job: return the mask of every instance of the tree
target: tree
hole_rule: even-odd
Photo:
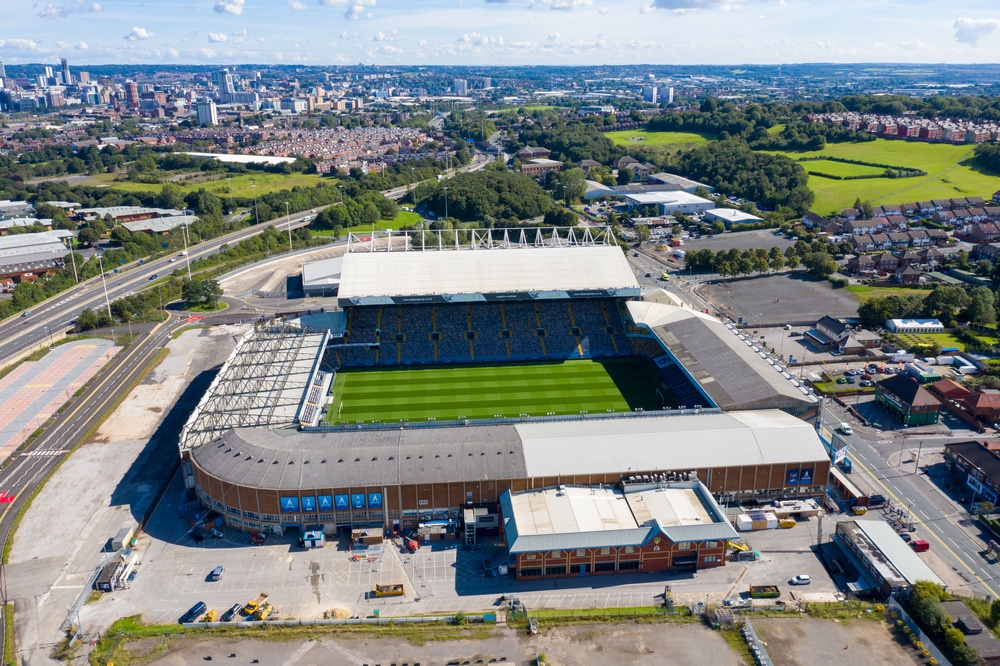
[[[617,175],[617,179],[616,181],[618,185],[626,185],[632,182],[632,173],[628,168],[623,168],[618,170]]]
[[[768,259],[768,265],[771,270],[778,271],[784,268],[786,263],[784,255],[781,252],[778,247],[772,247],[769,252]]]
[[[637,238],[640,244],[649,240],[651,236],[651,233],[648,225],[644,224],[637,224],[634,228]]]
[[[831,256],[824,252],[810,252],[803,257],[802,262],[812,276],[819,278],[825,277],[832,274],[837,270],[838,266]]]
[[[100,241],[101,234],[92,227],[88,226],[80,230],[78,234],[78,239],[80,243],[90,246],[92,246]]]
[[[78,331],[85,331],[93,329],[98,326],[98,317],[92,309],[86,308],[78,314],[76,327]]]
[[[223,294],[223,291],[219,283],[214,279],[209,278],[202,281],[202,295],[208,304],[214,307]]]
[[[992,324],[996,323],[996,314],[994,306],[994,302],[995,294],[987,287],[981,286],[973,289],[970,297],[968,306],[964,309],[964,315],[970,322],[981,324]]]
[[[938,285],[932,292],[925,297],[922,306],[924,317],[940,319],[947,327],[954,322],[956,313],[965,309],[971,301],[970,297],[962,287],[951,285]]]
[[[582,198],[586,192],[587,187],[586,176],[581,168],[572,168],[559,173],[558,180],[563,189],[563,196],[567,206],[574,200]]]
[[[199,280],[185,280],[182,285],[182,296],[189,305],[197,304],[204,300],[203,281]]]

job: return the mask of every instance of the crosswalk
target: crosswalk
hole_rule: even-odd
[[[35,450],[37,451],[23,452],[20,455],[23,457],[35,456],[39,457],[48,456],[54,456],[63,454],[68,452],[65,450]]]

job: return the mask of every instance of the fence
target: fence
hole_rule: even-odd
[[[528,422],[532,423],[573,421],[597,419],[611,419],[674,416],[700,414],[720,414],[721,409],[696,407],[692,408],[653,410],[640,410],[629,412],[603,412],[591,413],[584,411],[578,414],[505,417],[482,419],[468,419],[413,421],[406,420],[387,422],[377,421],[369,423],[342,424],[338,425],[322,424],[300,428],[304,432],[333,432],[398,429],[403,428],[432,428],[446,426],[484,426],[509,425]]]
[[[939,666],[952,666],[951,663],[911,617],[906,612],[895,598],[890,598],[887,603],[888,615],[890,621],[901,621],[905,626],[909,627],[912,633],[917,639],[923,643],[924,647],[936,661]]]
[[[751,622],[748,617],[744,614],[743,619],[744,624],[742,630],[744,637],[748,644],[758,666],[774,666],[773,662],[769,656],[763,643],[759,638],[754,629]]]
[[[305,619],[273,620],[261,621],[257,620],[234,622],[205,622],[187,623],[182,626],[194,628],[230,628],[234,627],[245,628],[268,626],[283,626],[287,627],[304,626],[382,625],[395,624],[416,624],[439,623],[454,624],[459,616],[448,616],[384,617],[378,616],[359,618],[333,619]],[[461,616],[464,622],[479,623],[486,621],[487,616],[492,616],[491,621],[495,621],[495,614],[481,614],[479,615],[467,615]]]

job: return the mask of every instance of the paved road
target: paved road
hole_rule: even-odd
[[[909,512],[916,526],[918,537],[931,541],[931,549],[975,594],[1000,597],[1000,564],[993,564],[983,556],[986,546],[979,529],[968,512],[969,507],[960,504],[942,488],[941,477],[925,465],[919,466],[907,461],[909,450],[921,446],[923,455],[942,450],[946,442],[957,437],[965,439],[969,433],[958,433],[954,436],[938,435],[904,438],[902,434],[888,431],[880,432],[855,424],[842,408],[830,401],[824,401],[823,423],[830,424],[845,421],[851,423],[855,433],[847,438],[853,465],[851,480],[871,492],[885,495],[895,506]]]

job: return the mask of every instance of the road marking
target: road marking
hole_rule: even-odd
[[[987,589],[995,596],[1000,596],[996,590],[983,580],[976,571],[969,566],[964,560],[959,557],[957,553],[948,546],[941,537],[928,528],[928,533],[937,541],[971,574]],[[895,502],[898,506],[905,506],[905,502],[902,502],[892,491],[863,464],[858,462],[859,467],[875,481]],[[927,528],[927,524],[918,517],[915,522]],[[947,538],[952,541],[959,550],[962,548],[949,536]],[[2,516],[0,516],[0,521],[2,521]]]

